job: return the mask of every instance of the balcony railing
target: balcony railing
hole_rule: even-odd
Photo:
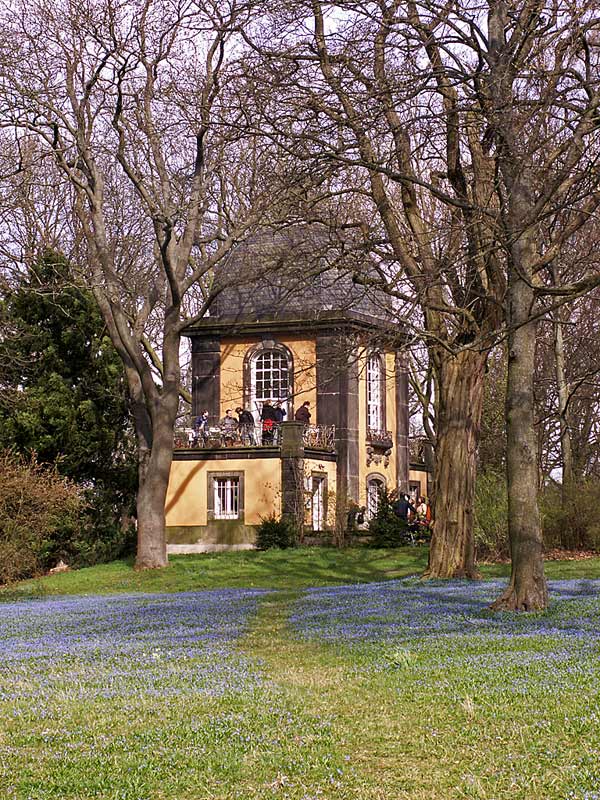
[[[411,463],[418,464],[423,464],[427,466],[431,464],[433,458],[432,447],[429,439],[425,436],[419,436],[415,437],[410,437],[408,442],[409,448],[409,459]]]
[[[368,428],[367,431],[367,438],[370,443],[377,445],[391,447],[393,443],[393,439],[392,432],[387,430]]]
[[[326,450],[331,451],[335,451],[335,426],[311,425],[304,427],[303,438],[305,447],[310,448]]]
[[[281,443],[281,432],[280,425],[275,424],[269,429],[264,429],[262,424],[253,425],[240,425],[231,428],[221,424],[209,424],[199,431],[192,428],[184,428],[176,431],[174,439],[174,445],[176,449],[212,449],[236,447],[279,447]],[[331,451],[335,451],[335,426],[308,425],[303,428],[304,447]]]

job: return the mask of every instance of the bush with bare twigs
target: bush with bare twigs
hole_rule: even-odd
[[[83,504],[79,489],[69,480],[60,476],[54,468],[38,464],[35,457],[24,459],[8,451],[0,453],[0,584],[32,576],[47,568],[58,556],[57,543],[66,530],[74,531]]]

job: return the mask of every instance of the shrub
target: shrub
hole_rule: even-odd
[[[393,498],[388,492],[384,491],[380,494],[377,512],[370,521],[368,530],[372,537],[370,546],[377,548],[388,548],[397,547],[411,542],[412,538],[409,533],[407,524],[396,516],[393,507]]]
[[[598,501],[600,494],[600,484],[598,480],[586,479],[576,484],[563,498],[561,485],[546,486],[541,495],[541,506],[545,547],[557,547],[575,550],[583,549],[600,550],[600,507]]]
[[[38,464],[34,457],[27,460],[5,450],[0,455],[0,584],[32,576],[53,565],[61,554],[60,541],[73,536],[83,504],[79,490],[71,481],[58,475],[56,469]]]
[[[77,568],[104,563],[128,556],[135,552],[137,535],[133,520],[129,517],[122,519],[119,513],[120,508],[110,504],[106,497],[100,497],[90,490],[84,496],[87,504],[76,528],[64,531],[64,536],[56,541],[57,559],[63,559],[71,566]]]
[[[256,548],[259,550],[265,550],[273,548],[285,549],[296,545],[296,531],[292,520],[285,518],[277,518],[274,514],[262,519],[257,531]]]
[[[474,534],[477,557],[506,557],[509,553],[508,526],[508,504],[506,480],[504,475],[493,470],[478,473],[475,493],[474,514]]]

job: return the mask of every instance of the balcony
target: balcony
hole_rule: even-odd
[[[380,429],[367,428],[367,440],[369,444],[379,449],[391,449],[393,446],[393,436],[391,431]]]
[[[409,438],[408,444],[409,446],[409,459],[411,464],[420,465],[424,465],[426,469],[432,469],[433,465],[433,449],[430,440],[425,436],[414,436]]]
[[[182,428],[175,431],[174,446],[176,450],[197,450],[229,448],[250,448],[279,447],[281,442],[280,426],[276,424],[269,430],[264,430],[262,425],[239,425],[234,428],[227,428],[220,423],[208,424],[204,430],[196,431],[192,428]],[[310,449],[316,449],[335,452],[335,426],[310,425],[304,427],[303,434],[304,447]]]
[[[392,432],[384,429],[377,429],[368,427],[366,436],[367,442],[366,452],[367,456],[366,460],[367,468],[374,464],[379,466],[382,462],[385,467],[389,466],[393,445],[393,437]]]

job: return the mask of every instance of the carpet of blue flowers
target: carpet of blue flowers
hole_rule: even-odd
[[[432,583],[404,580],[310,589],[294,596],[255,590],[225,590],[164,594],[52,598],[0,603],[0,798],[10,800],[180,800],[279,798],[288,800],[475,799],[483,800],[600,800],[600,580],[551,581],[551,607],[544,613],[527,615],[497,614],[488,609],[505,584],[501,581]]]
[[[255,612],[262,591],[223,590],[200,593],[106,597],[73,597],[3,604],[0,625],[0,700],[14,701],[11,713],[20,714],[23,699],[35,698],[38,713],[43,714],[45,704],[55,705],[58,691],[62,700],[181,694],[217,694],[244,689],[260,680],[256,668],[233,647],[244,631],[249,617]]]
[[[425,584],[412,578],[384,583],[312,589],[297,603],[290,618],[290,623],[297,635],[306,640],[334,643],[364,654],[369,653],[375,668],[406,667],[418,661],[421,682],[436,680],[445,683],[444,673],[451,674],[454,684],[458,680],[454,672],[460,666],[460,677],[485,678],[488,691],[495,685],[503,692],[527,692],[532,686],[581,690],[597,682],[600,663],[600,580],[550,581],[551,602],[548,611],[536,614],[493,613],[489,606],[504,588],[505,581],[434,583]],[[591,708],[590,713],[600,721],[600,710]]]
[[[384,692],[388,717],[405,715],[407,707],[416,711],[410,736],[419,739],[424,761],[433,756],[427,771],[436,773],[429,790],[432,794],[448,775],[450,763],[456,767],[456,776],[447,783],[446,796],[491,798],[540,797],[561,800],[600,800],[600,580],[550,581],[551,602],[548,611],[535,614],[494,613],[489,606],[502,592],[506,581],[423,583],[414,578],[383,583],[311,589],[295,603],[289,621],[298,640],[327,647],[340,658],[351,659],[364,687],[374,686],[373,699]]]
[[[541,635],[565,637],[571,644],[581,640],[596,648],[600,638],[600,580],[576,580],[550,581],[551,604],[548,611],[538,614],[497,613],[490,611],[490,603],[500,595],[506,581],[492,580],[477,582],[459,581],[439,583],[424,583],[414,578],[382,583],[319,588],[312,589],[301,598],[290,618],[291,625],[303,638],[337,642],[406,640],[476,634],[481,636],[509,638]]]

